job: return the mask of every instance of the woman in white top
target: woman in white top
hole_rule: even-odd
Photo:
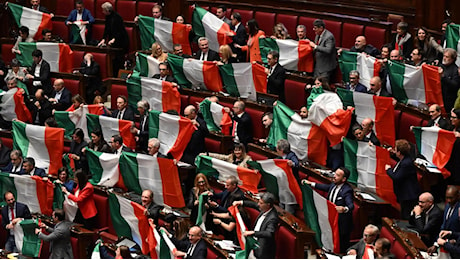
[[[16,78],[18,81],[22,81],[25,82],[25,76],[24,69],[26,68],[22,68],[20,67],[20,63],[17,59],[13,59],[11,62],[11,69],[9,69],[7,74],[5,78],[5,82],[6,82],[12,78]]]
[[[34,40],[29,34],[29,28],[25,26],[21,26],[19,29],[19,35],[15,44],[12,49],[12,53],[21,54],[21,52],[19,49],[19,43],[22,42],[34,42]]]

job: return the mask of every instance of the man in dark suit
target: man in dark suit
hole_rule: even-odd
[[[159,69],[160,73],[158,74],[153,75],[153,77],[151,78],[159,79],[163,81],[167,81],[169,82],[176,83],[177,85],[177,80],[172,76],[170,75],[170,71],[169,64],[165,62],[163,62],[159,64]]]
[[[123,142],[123,138],[119,135],[115,135],[113,136],[112,136],[110,141],[109,143],[111,146],[112,150],[114,154],[120,154],[123,152],[132,152],[132,150],[124,145]]]
[[[460,205],[459,200],[459,195],[458,188],[453,185],[447,187],[446,194],[446,204],[443,216],[443,222],[441,226],[441,230],[448,230],[454,232],[460,232],[460,226],[459,209]]]
[[[35,161],[34,159],[30,157],[26,157],[23,162],[23,170],[24,170],[23,174],[33,176],[46,177],[47,175],[44,169],[43,169],[36,167],[35,166]]]
[[[372,45],[368,44],[367,43],[365,36],[357,36],[355,40],[355,45],[352,47],[350,49],[351,52],[365,53],[369,55],[374,57],[378,57],[380,55],[380,51]]]
[[[148,154],[155,157],[162,158],[166,158],[168,157],[159,152],[160,146],[161,145],[160,141],[156,138],[150,138],[148,142]]]
[[[51,102],[47,99],[46,100],[45,94],[43,89],[38,89],[35,93],[35,100],[36,100],[30,108],[29,108],[32,112],[32,118],[34,122],[34,124],[40,125],[44,125],[45,120],[52,116],[52,106]]]
[[[200,37],[198,40],[198,45],[200,49],[193,58],[204,61],[219,61],[220,59],[220,57],[218,53],[210,49],[209,48],[209,42],[207,38],[205,37]]]
[[[278,63],[279,59],[279,53],[276,51],[270,51],[267,55],[267,60],[269,68],[265,68],[265,72],[268,78],[267,85],[267,92],[270,94],[278,95],[278,99],[285,104],[285,98],[284,87],[286,76],[286,71],[283,66]]]
[[[200,153],[205,152],[206,148],[205,145],[205,138],[209,133],[206,122],[202,118],[198,117],[196,109],[193,105],[188,105],[184,110],[184,116],[192,121],[192,123],[197,127],[193,134],[187,146],[184,151],[183,155],[180,161],[188,163],[194,165],[195,160],[196,156]]]
[[[149,120],[148,118],[150,106],[147,100],[140,100],[137,104],[137,108],[139,112],[140,116],[139,129],[137,128],[133,125],[130,132],[136,135],[137,144],[138,148],[141,152],[146,153],[148,152],[149,132]]]
[[[13,229],[14,227],[22,218],[27,219],[31,219],[31,215],[28,206],[24,204],[15,201],[15,198],[12,192],[8,191],[4,193],[4,199],[7,204],[6,206],[2,208],[1,212],[2,218],[2,227],[7,230],[7,240],[5,246],[6,251],[13,252],[18,252],[15,243]]]
[[[382,82],[380,78],[381,77],[375,76],[370,80],[370,90],[366,93],[375,95],[377,96],[390,97],[390,95],[387,91],[386,88],[382,88]]]
[[[153,199],[154,197],[153,191],[147,189],[142,192],[141,199],[141,203],[140,203],[145,209],[143,214],[149,218],[155,219],[154,220],[155,225],[158,225],[158,219],[160,215],[160,210],[162,210],[164,206],[156,204]]]
[[[363,238],[358,242],[353,245],[349,248],[347,250],[347,255],[356,255],[356,259],[373,259],[374,253],[374,245],[377,238],[379,234],[379,228],[374,225],[370,224],[365,227],[365,228],[363,232]]]
[[[230,26],[232,25],[231,22],[231,20],[226,17],[227,13],[227,9],[226,6],[222,5],[221,5],[217,7],[216,12],[216,16],[225,23],[226,23]]]
[[[202,229],[198,226],[194,226],[189,229],[188,235],[189,239],[186,241],[182,241],[177,239],[173,236],[170,240],[179,248],[186,248],[186,252],[184,252],[177,250],[174,254],[175,257],[180,257],[188,259],[207,259],[207,246],[206,242],[202,239],[203,233]],[[162,228],[168,233],[166,229]]]
[[[314,77],[326,77],[328,80],[330,82],[337,65],[336,56],[335,44],[335,39],[333,34],[325,28],[325,24],[323,20],[318,19],[313,22],[313,29],[316,35],[315,40],[310,42],[310,46],[314,49],[315,55],[315,60]]]
[[[7,166],[3,167],[1,170],[1,171],[9,173],[19,174],[20,175],[24,174],[23,163],[23,159],[22,152],[19,150],[12,150],[10,153],[10,161]]]
[[[441,116],[441,108],[438,104],[434,104],[429,107],[430,120],[428,122],[427,127],[436,126],[437,126],[443,129],[448,130],[450,129],[450,124],[448,120]]]
[[[114,118],[126,120],[134,121],[134,113],[132,109],[128,106],[128,102],[127,97],[123,95],[119,95],[117,98],[117,109],[115,109],[112,113],[112,117]]]
[[[53,14],[45,7],[41,5],[40,4],[40,0],[32,0],[30,1],[31,5],[31,9],[39,11],[45,13],[53,15],[52,16],[53,18],[54,14]]]
[[[50,65],[47,61],[42,58],[43,54],[41,50],[37,49],[32,52],[33,63],[30,71],[26,74],[25,79],[32,80],[33,90],[39,89],[43,89],[46,95],[50,96],[53,90],[51,82]]]
[[[214,201],[210,201],[210,206],[213,207],[213,211],[218,212],[228,212],[228,207],[232,206],[233,202],[236,201],[243,200],[244,198],[244,194],[242,190],[238,187],[238,179],[234,176],[229,176],[226,181],[225,183],[225,187],[226,189],[222,192],[212,195],[212,199],[215,200],[220,200],[220,203],[218,204]]]
[[[38,236],[38,238],[44,241],[50,242],[50,259],[73,259],[73,253],[71,243],[71,227],[73,223],[65,220],[65,215],[64,210],[60,209],[55,209],[52,215],[52,219],[55,224],[54,228],[48,226],[44,223],[40,223],[40,229],[36,228],[35,232]],[[40,231],[43,227],[48,234],[44,234]]]
[[[290,150],[290,143],[285,139],[281,139],[277,141],[276,151],[280,158],[289,160],[288,165],[292,168],[293,174],[296,179],[299,184],[300,182],[299,171],[299,167],[300,167],[298,158],[294,152]],[[290,211],[286,209],[286,210],[290,212]]]
[[[244,144],[247,150],[247,144],[252,141],[253,136],[252,133],[252,122],[251,118],[249,114],[245,112],[245,103],[242,101],[237,101],[234,103],[232,117],[233,123],[232,130],[232,134],[234,137],[234,143],[240,143]],[[227,113],[231,113],[230,108],[226,107],[224,109]]]
[[[434,203],[434,197],[428,192],[420,194],[418,203],[411,212],[411,216],[408,222],[415,227],[414,229],[421,234],[422,241],[428,246],[430,246],[435,242],[438,237],[441,225],[443,221],[442,217],[443,213],[439,207]]]
[[[89,43],[91,41],[92,31],[92,26],[95,22],[94,18],[89,10],[84,8],[84,5],[82,0],[77,0],[75,3],[75,9],[71,11],[71,12],[68,17],[65,21],[65,24],[69,26],[73,24],[73,23],[77,21],[77,16],[81,14],[81,24],[86,26],[87,31],[86,36],[86,43]],[[70,36],[69,43],[73,44],[80,43],[84,43],[82,42],[78,42],[79,38],[74,39],[73,34],[70,34]]]
[[[253,231],[247,231],[243,232],[243,236],[254,236],[259,243],[259,247],[254,250],[254,256],[259,259],[274,259],[276,255],[276,249],[275,232],[277,228],[279,220],[277,211],[274,206],[276,200],[274,195],[267,192],[262,194],[257,204],[255,202],[247,200],[243,201],[238,201],[234,202],[234,205],[240,205],[247,206],[258,209],[261,211],[256,220],[254,226]]]
[[[54,109],[59,111],[63,111],[67,110],[70,106],[72,102],[71,103],[72,96],[71,92],[67,89],[65,88],[63,79],[56,79],[54,82],[53,86],[54,90],[52,94],[49,99],[49,100],[53,105]]]
[[[191,56],[183,53],[183,49],[181,44],[174,44],[173,47],[173,51],[174,49],[173,54],[174,54],[181,57],[186,58],[192,58]]]
[[[363,93],[367,93],[367,87],[360,83],[359,80],[359,72],[356,70],[352,70],[349,74],[349,80],[350,82],[346,85],[346,89],[352,91],[360,92]]]
[[[94,101],[94,97],[99,95],[102,96],[106,91],[106,87],[102,84],[101,79],[100,65],[94,60],[94,54],[86,53],[80,67],[79,72],[85,76],[90,76],[86,80],[85,84],[86,90],[86,100],[90,102]]]
[[[350,175],[350,171],[344,167],[339,167],[335,172],[333,179],[333,183],[329,184],[323,184],[311,182],[305,179],[302,182],[320,190],[328,192],[328,200],[336,205],[336,209],[339,214],[339,221],[338,219],[340,242],[340,250],[343,254],[348,247],[351,233],[353,229],[353,219],[352,213],[354,208],[353,199],[353,189],[347,181]]]
[[[361,125],[363,129],[363,133],[364,137],[363,141],[369,142],[369,141],[373,144],[377,146],[380,146],[380,142],[376,136],[374,130],[373,132],[374,122],[371,118],[366,118],[362,121]]]
[[[246,52],[242,52],[241,48],[237,48],[233,45],[237,44],[241,46],[247,45],[248,36],[246,30],[245,26],[241,23],[242,18],[240,14],[241,13],[235,12],[231,15],[231,29],[236,33],[233,37],[233,42],[234,44],[231,45],[232,50],[236,55],[237,53],[237,59],[240,61],[245,61],[246,59]]]
[[[443,56],[442,63],[439,70],[441,78],[441,87],[443,99],[444,106],[446,111],[449,112],[454,108],[455,102],[457,98],[457,93],[460,87],[460,75],[458,66],[456,65],[457,55],[457,51],[451,48],[446,48],[443,52]]]

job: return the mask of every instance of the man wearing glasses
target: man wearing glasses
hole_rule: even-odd
[[[431,246],[435,242],[438,237],[439,232],[443,221],[443,213],[439,207],[434,203],[434,197],[428,192],[420,194],[419,198],[418,205],[416,205],[412,211],[410,216],[409,223],[415,227],[414,229],[422,235],[421,237],[424,242],[427,246]]]
[[[363,234],[363,238],[358,242],[352,246],[347,250],[347,255],[356,255],[357,260],[358,259],[373,259],[374,257],[374,245],[376,240],[379,233],[379,228],[374,225],[370,224],[365,227]]]

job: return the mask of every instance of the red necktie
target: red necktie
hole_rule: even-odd
[[[373,245],[366,245],[365,248],[364,253],[362,259],[374,259],[373,255],[372,258],[370,257],[369,252],[371,249],[373,253],[373,247],[374,249]]]
[[[14,208],[10,208],[11,212],[11,220],[13,220],[15,218],[14,213]]]
[[[232,132],[232,136],[235,136],[236,126],[237,128],[237,122],[235,121],[233,121]]]

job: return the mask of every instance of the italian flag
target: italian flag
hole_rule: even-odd
[[[460,25],[458,24],[449,24],[447,27],[445,37],[446,37],[445,48],[451,48],[457,51],[457,58],[456,63],[458,67],[460,64]]]
[[[192,25],[194,33],[198,36],[204,37],[208,38],[209,42],[209,48],[217,52],[219,51],[219,46],[222,45],[228,44],[232,42],[232,38],[226,35],[230,33],[234,35],[234,31],[230,30],[230,26],[218,18],[213,14],[202,8],[197,6],[192,6],[194,9],[192,16]]]
[[[282,159],[267,159],[269,160],[253,161],[249,161],[248,163],[253,169],[257,169],[262,175],[263,180],[266,187],[267,191],[273,194],[279,198],[280,203],[287,205],[293,205],[298,204],[301,210],[303,206],[302,197],[302,193],[300,189],[299,185],[294,176],[291,168],[288,164],[288,160]]]
[[[39,176],[20,175],[4,173],[0,173],[0,182],[1,184],[0,191],[3,195],[7,191],[11,191],[15,196],[16,200],[27,204],[31,213],[37,212],[46,215],[51,215],[53,210],[53,203],[54,193],[53,184],[49,181],[43,181]]]
[[[128,87],[127,86],[128,93],[128,97],[129,103],[131,107],[137,107],[137,102],[141,100],[145,100],[149,102],[151,109],[166,112],[170,110],[174,110],[180,113],[181,105],[180,93],[177,88],[170,82],[152,78],[144,77],[140,76],[139,72],[134,71],[130,78],[126,80]]]
[[[84,131],[85,141],[90,141],[89,134],[87,128],[87,123],[86,114],[102,115],[104,111],[102,106],[96,104],[94,105],[83,105],[83,107],[78,108],[73,111],[55,111],[54,116],[58,126],[65,129],[65,137],[70,139],[75,129],[76,128],[80,128]]]
[[[191,30],[190,26],[185,24],[181,24],[169,21],[157,19],[147,16],[139,15],[139,19],[138,21],[140,33],[141,44],[143,51],[151,48],[152,44],[156,42],[159,43],[163,50],[170,52],[174,51],[173,44],[181,44],[183,49],[183,53],[188,55],[192,55],[189,38],[189,34]]]
[[[350,71],[355,70],[359,71],[359,82],[365,86],[370,90],[370,79],[375,76],[379,76],[380,68],[381,70],[382,64],[374,57],[366,55],[368,54],[346,51],[342,51],[339,57],[339,63],[340,69],[342,73],[342,78],[344,82],[349,82],[349,75]]]
[[[7,121],[11,121],[16,118],[20,121],[30,123],[32,122],[32,116],[24,101],[24,95],[23,91],[19,88],[13,88],[6,91],[0,92],[0,114],[3,119]]]
[[[239,243],[240,246],[242,250],[244,250],[246,246],[246,237],[243,236],[243,233],[248,230],[245,224],[239,211],[238,206],[233,206],[233,205],[229,207],[228,210],[235,220],[236,222],[236,231]]]
[[[145,208],[140,205],[121,196],[116,194],[110,193],[108,197],[109,201],[109,207],[113,225],[118,237],[124,236],[134,241],[144,250],[149,247],[147,240],[149,229],[149,225],[148,220],[144,213]]]
[[[312,104],[309,110],[309,114],[308,119],[314,124],[320,127],[326,134],[331,146],[333,146],[341,142],[342,137],[346,135],[348,131],[350,124],[353,110],[343,110],[343,106],[342,102],[337,94],[330,92],[326,92],[319,95],[314,99]]]
[[[85,46],[86,44],[86,37],[87,29],[86,24],[82,24],[82,21],[74,21],[70,28],[71,31],[69,32],[72,34],[73,38],[73,43],[83,43]]]
[[[119,160],[119,169],[123,178],[124,183],[128,190],[141,194],[143,190],[148,189],[153,191],[155,203],[161,205],[168,205],[172,207],[179,208],[185,207],[184,197],[182,195],[182,191],[177,167],[171,159],[159,158],[144,154],[127,152],[122,154]]]
[[[323,247],[327,250],[336,253],[340,253],[340,244],[338,222],[338,213],[335,207],[335,205],[320,195],[308,185],[302,183],[301,187],[303,196],[304,207],[303,208],[306,223],[315,233],[315,239],[319,247]]]
[[[291,146],[291,150],[297,155],[300,160],[311,160],[321,165],[325,165],[327,157],[327,139],[325,133],[317,126],[310,121],[302,118],[283,103],[277,100],[277,104],[273,108],[273,120],[267,141],[271,146],[276,147],[277,141],[281,139],[285,139],[288,140]]]
[[[203,115],[203,117],[207,125],[209,131],[221,132],[225,135],[230,135],[230,129],[233,123],[231,117],[229,113],[225,112],[223,106],[215,102],[213,102],[208,99],[204,99],[199,105],[199,108]]]
[[[169,238],[167,234],[161,229],[159,233],[154,226],[151,226],[148,239],[149,245],[150,257],[153,259],[175,259],[174,254],[177,250],[175,246]],[[142,252],[145,254],[148,252]]]
[[[42,30],[46,28],[52,30],[52,18],[50,14],[45,13],[29,8],[19,5],[8,2],[8,6],[10,9],[16,23],[18,27],[25,26],[29,28],[29,35],[36,40],[40,39],[42,35]],[[24,63],[20,63],[24,66]]]
[[[187,118],[175,115],[164,113],[159,111],[151,110],[149,116],[149,138],[156,138],[160,140],[160,153],[167,155],[169,152],[175,159],[179,160],[188,144],[196,128],[193,124],[192,121]]]
[[[260,181],[261,175],[257,171],[235,165],[231,163],[213,158],[208,156],[200,155],[196,159],[197,172],[202,173],[209,177],[214,177],[219,180],[225,182],[229,176],[235,176],[239,180],[239,184],[242,189],[250,191],[254,194],[258,193],[257,187]]]
[[[366,142],[357,141],[344,138],[343,142],[344,146],[344,157],[345,167],[350,170],[351,174],[348,181],[356,185],[360,188],[373,192],[396,207],[398,204],[393,189],[393,181],[387,174],[385,170],[385,165],[390,163],[390,156],[388,151],[384,148],[377,146],[371,146]]]
[[[100,244],[102,243],[98,243],[94,248],[91,255],[91,259],[101,259],[100,250]]]
[[[160,62],[156,59],[149,55],[139,52],[137,52],[136,63],[135,71],[139,71],[140,75],[141,76],[152,78],[155,74],[159,74],[159,66]]]
[[[441,79],[438,71],[438,67],[425,64],[418,68],[414,66],[397,62],[389,62],[388,68],[393,95],[398,101],[403,103],[414,102],[420,102],[430,104],[438,104],[443,107],[443,102],[441,88]]]
[[[56,175],[60,167],[62,167],[62,157],[64,146],[64,129],[58,128],[39,126],[25,123],[17,121],[13,121],[12,124],[13,129],[12,133],[13,137],[13,143],[14,149],[20,149],[24,157],[31,157],[35,159],[36,167],[43,168],[49,174]]]
[[[119,165],[120,154],[105,153],[97,151],[87,148],[85,153],[88,163],[89,167],[91,170],[92,176],[90,180],[91,184],[109,187],[114,187],[114,186],[122,188],[126,190],[125,186],[123,182],[123,178],[121,178],[118,163]]]
[[[417,147],[421,154],[430,162],[440,169],[445,177],[451,176],[444,167],[450,159],[452,151],[456,138],[454,132],[450,131],[444,130],[438,127],[413,127],[413,130],[416,140]]]
[[[226,64],[219,67],[223,82],[225,88],[230,95],[236,97],[240,97],[255,101],[257,100],[257,92],[267,93],[267,74],[265,73],[265,69],[262,65],[255,63],[251,63],[240,63]]]
[[[61,72],[72,73],[72,68],[73,52],[67,44],[63,43],[34,42],[34,43],[21,42],[19,45],[19,49],[22,53],[15,56],[21,62],[22,66],[31,67],[33,62],[32,56],[32,52],[37,49],[41,50],[43,53],[43,59],[47,61],[50,65],[51,72]]]
[[[377,137],[382,144],[393,146],[395,141],[394,111],[394,107],[392,103],[392,98],[377,96],[359,92],[346,90],[338,87],[337,92],[345,107],[350,106],[354,107],[357,118],[356,117],[357,122],[361,122],[366,118],[371,118],[374,122],[374,129]]]
[[[310,40],[302,40],[298,41],[290,39],[282,40],[278,39],[266,38],[259,38],[259,43],[262,60],[265,63],[267,63],[267,56],[269,52],[273,50],[278,51],[279,55],[279,62],[285,69],[290,70],[298,71],[313,72],[314,61],[313,58],[313,50],[310,45]]]
[[[207,215],[207,211],[206,204],[208,196],[208,194],[206,193],[202,193],[201,195],[200,193],[198,200],[199,200],[197,217],[195,225],[199,226],[202,230],[206,232],[206,224],[205,226]]]
[[[23,219],[14,226],[13,230],[15,243],[18,250],[20,254],[26,256],[34,258],[39,258],[43,242],[38,236],[35,232],[35,228],[39,227],[39,219]]]
[[[217,64],[211,61],[202,61],[194,59],[185,59],[181,57],[171,54],[169,54],[167,59],[170,65],[174,75],[179,85],[188,87],[189,88],[203,89],[215,92],[223,91],[222,81]]]
[[[136,143],[134,136],[130,130],[134,122],[127,120],[123,120],[109,117],[105,116],[101,116],[92,114],[86,114],[87,126],[88,133],[90,133],[95,129],[101,129],[103,134],[104,138],[108,143],[113,135],[120,135],[123,139],[124,145],[132,149],[135,149]]]

